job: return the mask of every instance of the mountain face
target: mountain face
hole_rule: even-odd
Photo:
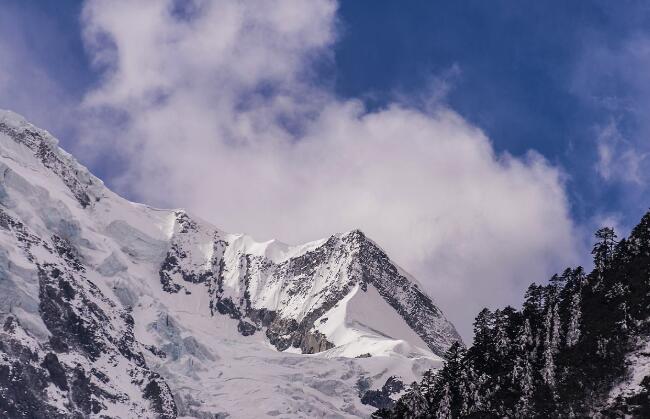
[[[367,417],[375,408],[392,405],[391,395],[403,391],[403,383],[421,377],[426,370],[440,367],[442,354],[461,338],[415,280],[393,263],[380,247],[358,230],[293,247],[276,241],[260,243],[247,236],[227,233],[182,210],[160,210],[123,200],[57,146],[57,140],[11,112],[0,113],[0,417],[163,417]]]
[[[443,369],[426,373],[421,381],[410,388],[392,408],[385,408],[372,415],[377,418],[449,418],[478,417],[547,418],[553,417],[650,418],[650,211],[626,238],[619,240],[612,228],[601,228],[596,234],[596,242],[593,248],[594,268],[589,274],[580,267],[567,269],[560,275],[554,275],[546,286],[533,284],[528,288],[521,311],[508,307],[493,312],[485,309],[476,316],[473,346],[467,349],[455,343],[445,355],[446,361]]]

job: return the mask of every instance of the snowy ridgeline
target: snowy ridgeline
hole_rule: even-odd
[[[385,406],[408,383],[441,364],[440,356],[460,337],[416,281],[389,260],[388,256],[361,232],[355,231],[294,247],[274,241],[259,243],[244,235],[228,234],[181,210],[160,210],[123,200],[57,146],[57,141],[11,112],[0,112],[0,327],[0,415],[18,416],[28,411],[44,417],[68,417],[75,414],[117,417],[210,417],[227,413],[232,417],[289,416],[306,417],[346,417],[369,416],[375,405]]]

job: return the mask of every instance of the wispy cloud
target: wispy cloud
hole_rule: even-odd
[[[595,144],[598,159],[594,166],[599,176],[605,181],[627,183],[627,192],[635,196],[640,191],[647,190],[648,173],[650,173],[650,144],[647,140],[650,133],[650,118],[647,113],[650,108],[650,51],[650,33],[635,32],[618,42],[609,44],[593,41],[580,57],[573,83],[574,92],[603,117],[602,125],[596,127]]]
[[[634,143],[625,139],[614,121],[611,121],[598,131],[597,143],[598,161],[596,165],[596,170],[603,179],[607,181],[615,181],[632,182],[642,186],[646,178],[646,174],[643,169],[648,155],[646,152],[641,152]]]

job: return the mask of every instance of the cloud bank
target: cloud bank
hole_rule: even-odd
[[[228,231],[248,233],[261,240],[275,237],[293,244],[360,227],[389,253],[393,259],[419,279],[467,340],[471,335],[472,318],[483,307],[517,303],[527,283],[545,280],[549,274],[575,261],[576,240],[560,171],[532,151],[523,159],[495,153],[487,136],[442,103],[435,91],[428,107],[411,106],[406,99],[377,111],[367,111],[361,101],[336,98],[326,81],[316,79],[319,66],[330,64],[337,35],[337,4],[328,0],[239,2],[235,1],[121,1],[87,0],[82,15],[86,48],[102,78],[100,84],[87,94],[82,105],[85,117],[79,126],[88,151],[100,159],[117,155],[124,163],[124,172],[112,182],[120,190],[156,206],[183,206]]]

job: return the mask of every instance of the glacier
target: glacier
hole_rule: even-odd
[[[182,209],[159,209],[122,199],[60,147],[53,136],[10,111],[0,111],[0,350],[0,416],[83,417],[155,418],[192,417],[202,418],[303,417],[368,417],[375,407],[361,402],[364,394],[398,380],[408,384],[429,369],[441,367],[443,352],[461,337],[417,281],[392,261],[380,246],[358,229],[296,246],[275,241],[259,242],[246,235],[228,233]]]

